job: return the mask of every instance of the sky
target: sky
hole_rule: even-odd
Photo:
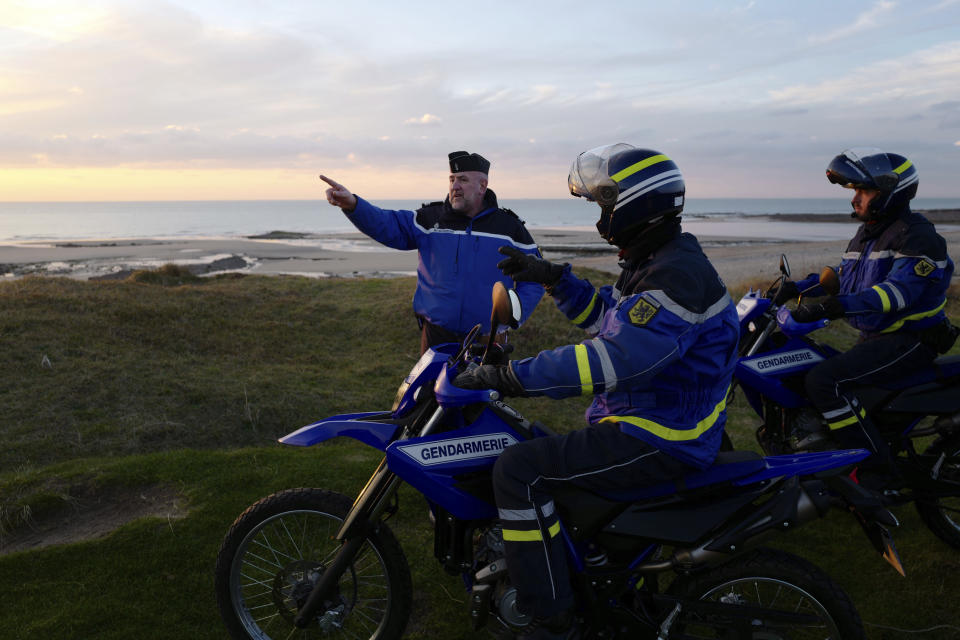
[[[921,196],[960,198],[960,0],[651,1],[525,1],[465,3],[319,0],[0,1],[0,201],[278,199],[323,198],[322,172],[366,198],[442,198],[448,185],[447,153],[458,149],[481,153],[491,161],[490,185],[501,198],[564,198],[569,165],[579,152],[618,141],[660,151],[675,160],[685,177],[688,197],[836,197],[838,187],[828,184],[823,173],[831,158],[850,146],[874,146],[905,155],[919,168]]]

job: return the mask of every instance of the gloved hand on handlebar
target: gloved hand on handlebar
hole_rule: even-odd
[[[500,261],[497,266],[503,273],[517,281],[526,281],[539,283],[549,288],[555,285],[560,279],[563,273],[564,265],[559,265],[546,260],[535,255],[526,253],[512,246],[504,245],[497,250],[508,258]]]
[[[468,369],[458,374],[453,383],[455,386],[466,389],[495,389],[505,396],[527,396],[526,392],[522,385],[508,365],[479,365]]]
[[[813,322],[823,318],[834,319],[845,316],[845,310],[841,302],[836,297],[829,297],[824,302],[810,305],[803,304],[791,313],[792,317],[796,322],[805,323]]]
[[[773,299],[773,303],[779,306],[783,304],[787,301],[800,295],[799,289],[794,281],[785,280]]]

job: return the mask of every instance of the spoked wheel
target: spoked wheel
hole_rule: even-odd
[[[960,497],[946,497],[926,496],[918,492],[915,505],[921,518],[934,534],[953,547],[960,549]],[[960,484],[960,435],[955,435],[949,438],[941,438],[936,441],[925,451],[924,456],[934,461],[933,471],[937,478]]]
[[[332,638],[382,640],[400,638],[409,616],[412,594],[410,573],[403,551],[385,524],[369,536],[350,567],[344,572],[331,598],[323,604],[308,627],[301,629],[294,626],[294,618],[341,545],[333,539],[353,502],[346,496],[318,489],[294,489],[272,495],[251,506],[234,522],[221,547],[216,564],[216,594],[221,616],[232,638],[258,640]]]
[[[733,610],[728,616],[722,610],[701,614],[692,613],[682,617],[682,637],[710,639],[750,637],[754,640],[856,640],[865,638],[860,618],[848,596],[823,572],[814,565],[788,553],[766,549],[759,549],[716,568],[680,580],[670,589],[679,595],[715,603],[757,609],[757,615],[744,616]],[[748,631],[737,631],[737,625]]]

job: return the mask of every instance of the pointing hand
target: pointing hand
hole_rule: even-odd
[[[345,211],[349,212],[354,210],[357,204],[357,198],[345,187],[339,183],[321,174],[319,178],[331,186],[325,191],[326,198],[331,205],[339,207]]]

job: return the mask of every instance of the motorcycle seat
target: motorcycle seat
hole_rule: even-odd
[[[906,377],[894,379],[874,386],[888,390],[898,390],[925,384],[939,380],[960,376],[960,355],[953,355],[949,356],[940,356],[933,361],[932,366],[910,375]]]
[[[601,492],[600,495],[608,499],[620,502],[630,502],[670,495],[681,491],[701,488],[710,485],[719,484],[752,474],[765,468],[765,460],[760,454],[750,451],[719,452],[713,465],[703,470],[686,475],[679,479],[649,486],[632,488],[609,492]]]

